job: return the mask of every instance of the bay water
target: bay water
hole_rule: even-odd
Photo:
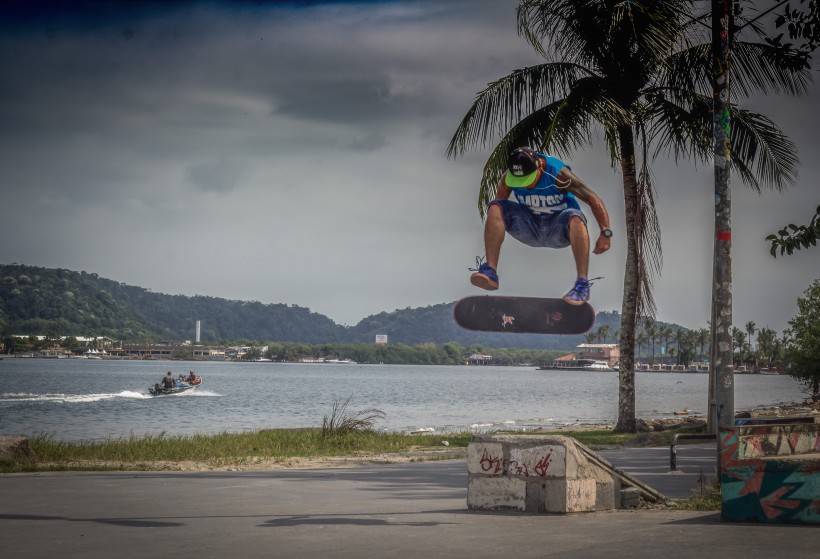
[[[232,433],[269,428],[321,427],[324,417],[331,415],[334,403],[348,401],[347,414],[375,407],[387,415],[376,423],[377,429],[401,432],[427,431],[439,433],[551,427],[581,423],[613,423],[617,420],[618,372],[540,371],[530,367],[380,365],[315,363],[138,361],[6,358],[0,361],[0,435],[49,435],[59,440],[72,442],[157,434],[178,435]],[[673,417],[675,411],[687,410],[693,415],[707,414],[708,374],[689,373],[636,373],[636,408],[639,419]],[[735,375],[735,410],[800,401],[803,397],[800,385],[791,377],[774,375]],[[204,379],[198,389],[173,396],[152,397],[148,392],[170,369],[175,376],[192,370]]]

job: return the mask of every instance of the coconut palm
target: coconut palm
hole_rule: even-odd
[[[657,324],[652,320],[648,320],[644,326],[644,330],[646,334],[648,342],[651,347],[650,365],[654,365],[655,351],[655,344],[659,331]]]
[[[776,332],[768,327],[762,327],[758,332],[757,342],[758,346],[758,351],[762,360],[765,360],[766,367],[770,366],[774,356],[774,348],[776,337]]]
[[[644,345],[648,343],[648,337],[645,328],[641,327],[638,331],[635,337],[635,342],[637,346],[637,352],[636,357],[640,360],[642,353],[642,349]]]
[[[699,24],[692,19],[692,0],[521,0],[517,10],[518,31],[548,62],[516,71],[488,85],[478,96],[460,124],[447,150],[449,156],[461,155],[467,148],[495,143],[484,169],[478,201],[479,211],[483,217],[506,163],[507,154],[518,145],[530,145],[563,156],[591,143],[597,129],[602,131],[613,165],[621,170],[624,190],[626,258],[620,332],[619,413],[617,431],[635,431],[634,357],[636,324],[640,316],[655,316],[651,285],[661,266],[660,231],[655,209],[649,161],[660,152],[711,161],[713,157],[712,134],[711,57],[708,39],[689,34]],[[794,147],[766,117],[732,107],[733,133],[731,137],[732,168],[756,189],[763,183],[781,188],[793,178],[796,161]],[[809,73],[777,64],[765,55],[766,45],[749,48],[736,44],[734,54],[738,90],[742,93],[769,89],[794,93],[804,91]]]
[[[752,337],[757,331],[756,325],[754,321],[748,321],[745,326],[745,331],[748,336],[748,347],[749,353],[753,351]]]
[[[677,348],[678,364],[689,365],[692,360],[696,343],[696,331],[691,331],[683,328],[679,328],[674,331],[673,335]]]
[[[746,346],[747,335],[744,331],[738,328],[733,326],[732,329],[732,335],[733,347],[737,349],[737,354],[736,361],[741,365],[744,359],[744,355],[743,351]]]
[[[672,328],[666,325],[661,325],[658,330],[658,336],[660,341],[662,342],[661,347],[662,355],[664,355],[668,352],[669,340],[673,333]]]
[[[696,342],[700,350],[700,359],[702,362],[705,358],[705,346],[709,343],[710,337],[710,328],[699,328],[696,332]]]

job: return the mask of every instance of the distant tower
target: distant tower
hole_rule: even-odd
[[[199,343],[200,341],[201,325],[201,321],[197,319],[196,324],[196,333],[195,337],[196,343]]]

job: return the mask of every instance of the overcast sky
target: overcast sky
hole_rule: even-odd
[[[482,225],[476,207],[479,182],[488,147],[454,160],[445,158],[446,146],[478,91],[491,81],[540,60],[515,30],[515,0],[425,0],[394,2],[205,2],[41,3],[0,1],[0,246],[0,261],[84,271],[158,292],[299,305],[351,326],[372,313],[443,303],[480,292],[468,282],[468,269],[483,252]],[[788,192],[755,194],[733,180],[733,263],[734,323],[741,328],[748,320],[781,331],[797,310],[795,301],[820,273],[820,247],[773,260],[764,237],[790,222],[808,223],[820,201],[818,85],[802,99],[756,99],[752,107],[773,117],[801,148],[800,182]],[[656,286],[658,319],[693,328],[706,326],[710,313],[714,195],[712,166],[659,161],[654,165],[665,265]],[[591,258],[591,276],[606,276],[594,284],[592,304],[599,310],[620,310],[625,253],[622,183],[601,146],[573,153],[566,161],[607,204],[615,234],[612,251]],[[575,271],[570,251],[527,248],[509,237],[503,247],[499,270],[502,295],[560,296],[571,287]]]

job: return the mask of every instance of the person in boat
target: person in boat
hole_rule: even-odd
[[[189,373],[186,379],[185,379],[187,383],[192,384],[197,380],[197,376],[193,371],[189,371]]]
[[[168,371],[164,378],[163,378],[161,382],[162,389],[171,389],[176,387],[176,382],[171,371]]]

